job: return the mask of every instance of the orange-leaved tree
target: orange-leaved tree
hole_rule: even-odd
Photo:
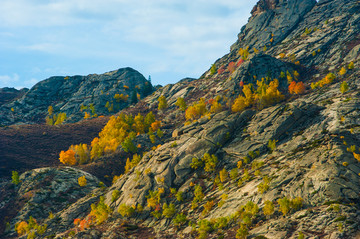
[[[75,152],[72,150],[70,149],[66,151],[61,151],[60,154],[59,159],[61,163],[68,165],[76,165],[77,162],[75,158]]]

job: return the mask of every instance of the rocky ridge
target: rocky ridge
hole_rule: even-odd
[[[90,188],[91,193],[64,209],[55,210],[57,223],[52,224],[46,217],[39,216],[39,220],[48,224],[48,230],[43,236],[86,238],[195,238],[205,231],[205,238],[242,238],[238,230],[248,231],[248,238],[359,238],[360,224],[359,198],[360,186],[360,161],[356,158],[360,144],[359,101],[359,55],[357,38],[360,34],[358,7],[358,1],[337,0],[327,1],[282,1],[260,0],[246,26],[242,28],[239,39],[231,48],[231,52],[214,63],[217,68],[225,71],[212,74],[209,69],[199,80],[181,82],[161,88],[138,104],[126,110],[132,113],[142,109],[145,105],[151,110],[156,111],[158,97],[162,95],[166,97],[169,107],[163,111],[156,112],[162,121],[164,129],[169,131],[162,140],[162,145],[144,155],[139,163],[108,188]],[[285,101],[264,109],[256,110],[252,108],[239,113],[231,113],[228,100],[223,102],[224,110],[184,125],[184,116],[174,104],[177,98],[183,97],[189,105],[200,98],[212,99],[219,95],[225,98],[232,99],[241,92],[240,82],[253,83],[262,78],[278,78],[281,90],[286,91],[288,79],[281,77],[281,72],[299,72],[301,78],[308,86],[304,95],[287,97]],[[70,221],[80,216],[79,211],[83,211],[83,217],[90,211],[90,204],[98,200],[99,195],[104,195],[104,201],[112,210],[107,221],[82,231]],[[165,203],[175,205],[176,214],[183,213],[186,217],[186,223],[179,225],[165,216],[156,217],[153,212],[160,211]],[[214,172],[192,167],[193,158],[202,158],[206,153],[216,156],[218,160]],[[277,202],[285,197],[289,199],[302,198],[302,205],[291,209],[286,213],[282,213]],[[318,81],[330,72],[336,73],[336,78],[332,84],[315,90],[310,89],[310,83]],[[250,201],[261,210],[256,210],[249,224],[242,228],[245,218],[240,218]],[[249,47],[249,56],[232,72],[226,69],[230,62],[238,62],[241,57],[238,53],[239,49]],[[125,205],[145,208],[134,212],[130,217],[122,216],[117,212]],[[222,180],[221,184],[215,179],[222,169],[230,172],[235,169],[239,175]],[[159,193],[159,207],[152,209],[148,206],[150,191]],[[275,212],[271,215],[265,215],[266,200],[275,203]],[[192,206],[196,191],[200,187],[204,195],[197,202],[197,207]],[[341,67],[346,67],[352,61],[356,67],[344,74],[338,74]],[[345,93],[340,92],[340,85],[344,80],[349,84],[349,90]],[[183,200],[177,200],[171,188],[181,191]],[[269,147],[269,140],[275,140],[276,147]],[[16,236],[14,230],[9,230],[7,237]],[[21,184],[13,189],[17,192],[22,188]],[[10,224],[12,229],[17,221],[13,219]],[[113,199],[114,192],[119,192],[118,198]],[[21,210],[15,217],[24,216]],[[254,52],[253,47],[262,52]],[[144,136],[138,135],[137,140]]]
[[[28,90],[27,88],[24,88],[20,90],[14,89],[16,88],[10,88],[6,87],[4,88],[0,88],[0,106],[11,101],[24,95]]]
[[[30,123],[43,123],[48,113],[48,106],[54,107],[54,113],[67,113],[67,122],[76,122],[84,118],[85,111],[91,115],[108,115],[117,112],[131,104],[133,95],[139,94],[142,98],[152,93],[153,89],[150,82],[145,79],[143,75],[131,68],[123,68],[117,70],[98,75],[99,74],[93,74],[86,76],[59,76],[51,77],[38,83],[27,92],[20,98],[7,103],[0,106],[0,125],[6,125]],[[115,94],[121,94],[128,96],[128,100],[114,99]],[[108,101],[110,107],[105,107]],[[113,103],[113,110],[109,109]],[[94,110],[90,109],[90,106],[94,106]]]

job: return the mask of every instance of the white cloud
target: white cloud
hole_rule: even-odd
[[[156,72],[170,72],[175,71],[186,76],[199,76],[211,62],[228,52],[230,45],[236,41],[236,36],[242,26],[250,15],[250,10],[257,0],[244,1],[234,0],[185,0],[181,1],[167,0],[57,0],[46,1],[42,0],[0,0],[0,37],[2,31],[13,38],[3,38],[0,43],[0,52],[4,48],[24,54],[31,61],[38,60],[49,63],[46,67],[35,62],[29,67],[28,72],[32,72],[35,78],[40,78],[40,74],[45,70],[34,71],[35,67],[55,69],[57,67],[64,69],[75,68],[76,61],[86,62],[92,69],[79,69],[78,72],[86,72],[90,73],[108,66],[109,62],[120,67],[131,65],[151,73]],[[49,72],[49,77],[60,71]]]
[[[14,73],[16,74],[11,75],[13,76],[7,75],[0,75],[0,85],[6,86],[13,85],[18,83],[20,78],[18,74]]]

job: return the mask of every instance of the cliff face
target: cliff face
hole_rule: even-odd
[[[142,98],[153,92],[151,84],[138,72],[130,68],[125,68],[99,75],[95,74],[86,76],[58,77],[52,77],[38,83],[24,95],[21,98],[0,106],[0,125],[9,125],[19,123],[44,123],[48,108],[51,105],[54,109],[54,113],[67,113],[67,122],[74,122],[78,121],[84,117],[85,112],[88,112],[91,116],[95,114],[100,115],[108,115],[118,111],[130,105],[132,95],[139,93]],[[115,94],[121,94],[128,96],[128,100],[114,99]],[[110,107],[105,107],[108,101]],[[109,109],[113,103],[113,110]],[[91,104],[92,106],[94,110],[90,109]]]
[[[133,140],[147,151],[136,165],[117,173],[123,175],[107,188],[100,187],[75,202],[69,196],[69,206],[54,209],[54,218],[50,219],[37,213],[39,222],[48,224],[48,229],[41,237],[49,236],[73,238],[211,238],[359,238],[360,224],[359,198],[360,186],[360,125],[359,64],[360,46],[359,1],[341,0],[325,1],[261,0],[254,8],[248,24],[242,28],[239,38],[229,53],[215,62],[215,70],[205,72],[198,80],[186,80],[161,88],[137,104],[123,111],[127,113],[147,112],[152,110],[161,121],[164,134],[155,144],[150,145],[147,134],[140,134]],[[231,105],[244,88],[244,84],[259,84],[262,79],[266,82],[276,78],[279,82],[279,88],[285,95],[285,99],[268,107],[261,107],[261,102],[238,113],[231,112]],[[185,123],[184,113],[174,104],[180,96],[190,105],[203,97],[207,108],[218,96],[223,109]],[[13,192],[2,199],[4,205],[19,196],[29,184],[26,175],[36,175],[39,171],[31,171],[20,176],[22,182],[16,187],[4,182]],[[107,212],[105,221],[99,224],[90,221],[92,217],[90,203],[101,201],[103,210]],[[24,205],[9,222],[10,228],[6,236],[15,236],[14,224],[26,218]],[[305,91],[301,94],[291,96],[288,92],[289,81],[305,82]],[[124,165],[126,155],[120,146],[113,156]],[[159,96],[166,96],[168,107],[161,111],[157,110]],[[79,217],[91,225],[86,228],[70,223]],[[33,214],[43,206],[34,204],[32,210]],[[32,202],[37,197],[34,193],[28,200]],[[64,175],[60,168],[55,175]],[[327,83],[319,86],[323,78]],[[99,161],[106,162],[107,158],[103,157]],[[77,176],[84,173],[76,171]]]

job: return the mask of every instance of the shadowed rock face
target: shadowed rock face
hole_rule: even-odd
[[[360,96],[359,92],[360,82],[360,47],[359,1],[340,0],[326,1],[265,1],[261,0],[254,9],[248,23],[239,34],[239,39],[232,47],[230,53],[215,62],[216,72],[207,71],[198,80],[185,80],[161,88],[127,111],[134,113],[146,109],[156,111],[159,96],[165,96],[169,107],[157,113],[165,133],[152,150],[144,154],[140,162],[107,188],[102,191],[98,189],[74,202],[69,199],[69,206],[57,212],[58,222],[50,225],[44,236],[54,234],[58,237],[70,236],[70,230],[80,230],[68,222],[83,211],[101,195],[112,210],[109,219],[102,224],[77,233],[73,238],[123,238],[132,237],[143,238],[156,236],[160,238],[195,238],[206,229],[206,238],[238,238],[247,230],[250,238],[300,238],[303,233],[306,238],[360,238],[360,199]],[[266,108],[252,107],[238,113],[231,112],[231,101],[242,92],[241,83],[256,85],[258,80],[268,81],[275,78],[279,80],[279,88],[286,96],[286,100]],[[207,102],[221,95],[222,111],[185,123],[184,115],[175,104],[178,97],[183,97],[189,106],[201,97]],[[295,96],[288,93],[287,88],[290,80],[303,81],[307,87],[304,94]],[[310,84],[323,78],[330,72],[337,76],[332,83],[317,89],[311,89]],[[134,213],[130,219],[118,214],[125,206],[144,206],[144,211]],[[161,213],[166,209],[165,203],[175,205],[175,216],[168,218],[164,215],[154,217],[154,211]],[[213,171],[205,169],[205,154],[215,155],[218,161]],[[297,208],[294,202],[288,202],[289,211],[280,208],[279,199],[285,198],[302,200],[302,205]],[[188,221],[181,226],[174,226],[173,218],[182,212],[194,227],[188,226]],[[266,201],[272,201],[276,211],[271,215],[265,215],[264,208]],[[260,210],[254,210],[256,215],[250,216],[244,207],[249,202],[256,204]],[[194,184],[201,188],[205,198],[194,202],[195,194]],[[150,148],[151,144],[146,145],[147,135],[143,134],[136,137],[135,142]],[[249,47],[249,55],[245,58],[239,53],[239,49]],[[26,184],[13,188],[15,194],[32,185]],[[349,90],[341,93],[340,86],[346,80]],[[155,209],[147,207],[151,197],[157,204]],[[176,198],[173,188],[182,192],[182,200]],[[207,219],[211,225],[204,229],[201,219]],[[25,210],[21,209],[13,218],[22,218]],[[153,229],[144,236],[142,226]],[[225,226],[220,226],[217,220],[227,221]],[[39,220],[50,224],[50,220],[40,217]],[[346,74],[338,73],[342,67],[346,68]],[[124,163],[124,158],[116,154],[120,162]],[[224,169],[232,174],[219,174]],[[355,68],[348,67],[350,62],[354,62]],[[22,178],[33,173],[23,173]],[[15,198],[9,194],[8,200]],[[239,232],[239,222],[243,225]],[[13,231],[6,235],[15,235]],[[112,197],[117,192],[119,197]]]
[[[17,123],[40,123],[44,122],[48,107],[51,105],[54,109],[54,113],[62,112],[67,114],[68,122],[76,122],[83,118],[85,111],[90,113],[89,105],[93,105],[96,115],[109,115],[109,110],[105,106],[107,102],[114,103],[114,111],[118,111],[130,105],[131,97],[134,92],[139,93],[142,98],[153,92],[151,85],[140,73],[133,69],[129,68],[125,68],[99,75],[95,74],[84,76],[60,77],[61,76],[52,77],[38,83],[23,96],[16,100],[0,106],[0,125],[9,125]],[[122,94],[130,96],[127,101],[118,100],[114,99],[115,94]],[[82,110],[81,106],[88,107]]]
[[[261,0],[256,4],[251,12],[252,16],[256,15],[271,9],[275,9],[278,4],[279,4],[279,0]]]

